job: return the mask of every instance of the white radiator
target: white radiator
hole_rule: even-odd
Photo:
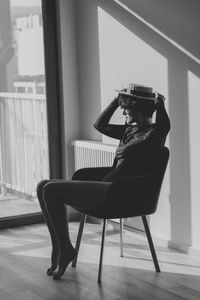
[[[114,160],[116,148],[117,146],[94,141],[84,140],[76,140],[72,142],[72,144],[74,148],[75,170],[75,171],[81,168],[88,167],[97,167],[112,166]]]

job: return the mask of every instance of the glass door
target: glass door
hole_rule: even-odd
[[[49,162],[48,139],[46,93],[43,29],[42,4],[40,0],[0,0],[0,218],[4,218],[40,212],[40,208],[36,196],[36,187],[38,182],[45,178],[49,178]]]

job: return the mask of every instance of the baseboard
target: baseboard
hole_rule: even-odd
[[[191,255],[194,259],[194,257],[199,260],[200,260],[200,249],[196,249],[196,248],[189,247],[189,255]]]
[[[168,248],[184,253],[188,254],[189,252],[189,246],[185,244],[178,242],[170,240],[168,242]]]
[[[39,223],[43,223],[45,222],[42,213],[33,213],[31,214],[19,215],[17,216],[1,218],[0,221],[0,229],[4,229],[14,227],[30,225]]]
[[[166,240],[159,237],[155,236],[152,235],[153,240],[156,244],[164,247],[168,247],[170,249],[180,252],[188,254],[195,258],[200,259],[200,249],[198,249],[194,248],[182,243],[170,240]],[[136,228],[125,225],[124,224],[124,229],[131,231],[138,234],[144,235],[145,233],[144,231]],[[112,226],[114,230],[119,230],[119,224],[118,220],[109,220],[109,222]]]
[[[200,249],[194,248],[190,246],[179,242],[173,241],[169,240],[171,241],[168,241],[168,247],[171,249],[181,252],[191,255],[193,257],[197,257],[195,258],[200,259]]]

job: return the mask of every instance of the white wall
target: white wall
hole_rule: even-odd
[[[189,2],[185,0],[172,1],[156,0],[123,0],[119,1],[107,0],[75,0],[78,57],[78,75],[80,119],[80,130],[78,134],[81,138],[101,140],[102,138],[94,129],[92,125],[99,113],[109,102],[113,96],[113,90],[131,82],[140,83],[150,85],[167,97],[166,104],[172,124],[171,131],[167,143],[171,151],[170,160],[163,186],[157,212],[150,219],[151,228],[154,235],[170,241],[170,246],[185,249],[191,246],[200,250],[200,241],[198,229],[200,224],[198,193],[199,181],[198,172],[200,163],[199,158],[200,139],[198,139],[199,127],[199,113],[200,105],[198,99],[200,71],[199,67],[200,57],[200,37],[198,33],[200,22],[198,16],[200,5],[199,0],[193,0]],[[65,14],[70,18],[70,10],[63,12],[63,32],[65,32],[65,50],[63,54],[66,59],[64,69],[67,73],[69,82],[73,81],[66,70],[70,65],[73,73],[72,62],[65,52],[72,47],[67,41],[69,37]],[[119,110],[112,121],[119,122],[123,121]],[[115,143],[114,140],[103,137],[104,141]],[[62,0],[63,5],[68,6],[69,1]],[[65,97],[66,104],[72,99]],[[64,77],[64,82],[67,83],[67,77]],[[70,55],[74,60],[74,52]],[[71,130],[66,125],[66,131]],[[75,138],[72,132],[70,138]],[[79,112],[75,107],[76,114]]]
[[[200,248],[200,200],[199,202],[200,196],[200,178],[199,174],[200,166],[200,144],[199,140],[200,124],[200,105],[198,99],[198,95],[200,95],[200,79],[197,75],[190,71],[188,71],[188,92],[189,114],[189,130],[190,152],[190,171],[191,193],[190,197],[191,205],[191,226],[192,230],[191,243],[194,248]]]

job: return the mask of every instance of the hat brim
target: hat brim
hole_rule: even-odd
[[[144,100],[147,101],[151,101],[155,102],[156,96],[156,95],[155,93],[155,97],[145,97],[137,95],[132,94],[125,92],[121,91],[117,91],[119,92],[119,95],[121,95],[129,97],[136,101]]]

